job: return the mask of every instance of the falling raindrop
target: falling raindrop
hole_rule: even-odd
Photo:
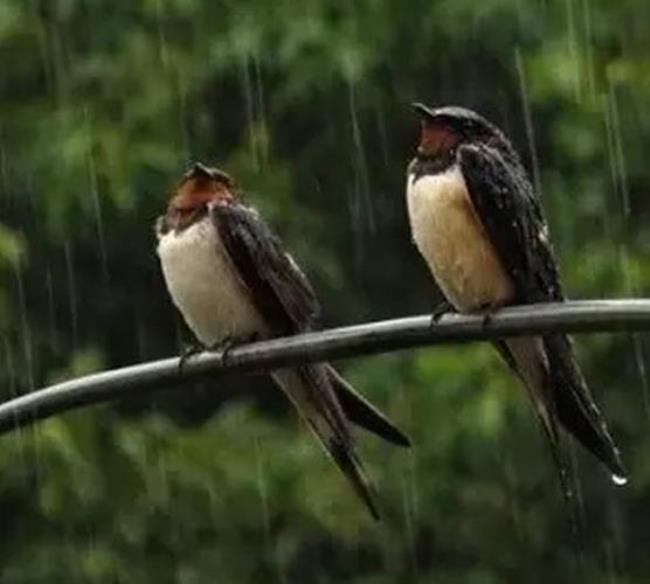
[[[355,87],[352,82],[348,82],[348,99],[352,130],[353,143],[355,151],[354,161],[355,173],[355,195],[359,200],[359,206],[363,211],[363,215],[366,224],[372,233],[375,231],[375,216],[372,197],[370,195],[370,188],[367,168],[367,164],[357,110]]]
[[[595,99],[596,95],[596,87],[594,65],[594,61],[592,41],[592,17],[590,0],[582,0],[585,42],[585,64],[587,89],[590,99]]]
[[[72,346],[74,349],[77,345],[78,335],[78,322],[77,299],[76,279],[75,274],[73,258],[73,251],[70,242],[66,241],[64,244],[64,251],[66,271],[67,292],[72,340]]]
[[[156,12],[156,19],[158,38],[158,44],[159,56],[164,69],[168,69],[169,59],[169,55],[167,47],[166,37],[163,24],[163,19],[161,9],[160,0],[156,0],[155,6]]]
[[[524,116],[524,120],[532,169],[533,180],[536,192],[539,197],[542,197],[542,190],[539,166],[539,160],[535,142],[535,138],[526,80],[525,71],[521,54],[520,47],[515,47],[515,59]]]
[[[623,212],[625,218],[629,217],[631,212],[629,194],[628,175],[622,140],[620,119],[616,93],[614,86],[610,82],[608,98],[611,116],[611,125],[613,153],[613,161],[615,168]]]
[[[3,335],[3,346],[5,357],[5,369],[6,379],[8,382],[8,392],[9,396],[14,397],[16,394],[16,384],[14,360],[12,348],[7,337]]]
[[[0,191],[6,195],[9,191],[8,184],[9,184],[8,177],[8,168],[7,155],[4,136],[4,133],[0,133]]]
[[[31,390],[35,390],[35,384],[33,358],[32,331],[27,316],[27,311],[24,287],[22,276],[21,267],[17,265],[15,272],[19,305],[19,315],[20,329],[23,347],[25,367],[27,378],[27,387]]]
[[[190,131],[187,122],[189,118],[188,109],[188,91],[185,73],[182,67],[176,67],[173,72],[174,79],[177,96],[178,119],[180,139],[181,146],[180,150],[183,154],[184,160],[189,160],[192,154]]]
[[[570,60],[573,64],[573,69],[576,73],[573,77],[574,98],[578,103],[581,99],[581,82],[579,73],[580,71],[580,56],[573,4],[573,0],[566,0],[567,20],[567,25],[568,53]]]
[[[52,272],[49,266],[46,270],[45,285],[47,296],[47,305],[48,337],[51,348],[56,347],[56,310]]]
[[[644,408],[648,421],[650,421],[650,388],[648,384],[647,372],[645,363],[644,354],[641,335],[634,333],[631,335],[634,349],[634,356],[637,368],[641,381]]]
[[[642,341],[642,337],[637,333],[630,333],[633,349],[634,359],[641,383],[642,396],[646,417],[650,422],[650,388],[648,382]],[[638,296],[638,290],[637,281],[633,277],[628,251],[625,245],[619,246],[619,261],[623,277],[625,296],[632,297]]]
[[[257,113],[257,117],[258,131],[263,133],[257,141],[262,165],[268,163],[269,154],[268,150],[269,144],[268,127],[266,117],[266,110],[260,61],[256,53],[252,59],[255,81],[254,85],[256,94],[255,106]]]
[[[389,144],[388,135],[388,131],[386,127],[386,122],[384,112],[378,107],[375,111],[377,119],[377,123],[379,140],[380,151],[382,155],[382,160],[385,166],[389,168],[390,162]]]
[[[255,170],[259,170],[260,163],[257,146],[257,141],[255,138],[255,129],[254,90],[250,72],[249,61],[249,55],[245,53],[241,56],[240,72],[240,76],[244,94],[246,112],[246,116],[251,159]]]
[[[101,205],[99,197],[96,167],[92,149],[93,142],[92,129],[87,110],[84,108],[84,117],[87,135],[88,152],[87,157],[88,172],[89,176],[91,197],[97,230],[98,241],[99,245],[99,253],[104,281],[108,283],[109,277],[105,238],[103,222]]]

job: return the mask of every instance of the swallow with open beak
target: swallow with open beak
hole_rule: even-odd
[[[166,284],[173,301],[201,345],[209,348],[227,339],[237,341],[253,338],[264,339],[312,331],[317,325],[320,308],[309,281],[255,209],[242,203],[236,195],[232,178],[222,171],[196,163],[182,178],[171,198],[165,215],[159,218],[156,227],[158,242],[157,250]],[[366,505],[373,517],[380,517],[374,495],[356,451],[350,428],[350,421],[397,445],[409,446],[409,439],[379,411],[361,396],[326,362],[276,370],[271,373],[272,378],[286,394]]]
[[[421,122],[420,143],[407,171],[407,207],[413,239],[448,303],[458,312],[488,314],[499,307],[531,303],[564,301],[564,296],[546,222],[542,210],[519,157],[508,139],[497,127],[473,111],[458,107],[429,108],[421,104],[413,104]],[[615,483],[626,483],[626,472],[617,449],[575,359],[569,337],[560,333],[507,339],[494,343],[505,361],[526,387],[550,443],[554,458],[564,476],[560,460],[558,427],[562,427],[607,467]]]

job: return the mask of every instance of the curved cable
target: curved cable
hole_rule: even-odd
[[[640,299],[572,301],[504,308],[488,316],[446,314],[434,323],[429,315],[408,317],[337,328],[243,345],[229,350],[226,354],[205,352],[188,359],[180,372],[178,357],[149,362],[97,373],[63,382],[23,395],[0,404],[0,433],[5,433],[70,410],[126,397],[136,392],[151,391],[170,387],[182,380],[239,372],[262,371],[309,362],[355,357],[443,343],[460,343],[532,334],[637,331],[650,330],[650,300]]]

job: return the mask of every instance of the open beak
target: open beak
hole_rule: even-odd
[[[411,104],[412,109],[420,116],[423,118],[431,118],[435,117],[434,111],[423,104],[418,102],[415,102]]]
[[[192,166],[186,174],[185,177],[188,178],[197,178],[199,177],[212,178],[212,172],[210,168],[200,162],[196,161]]]

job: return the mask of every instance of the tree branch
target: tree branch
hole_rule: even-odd
[[[592,332],[639,331],[650,330],[650,300],[634,299],[626,300],[572,301],[514,307],[500,310],[489,317],[448,314],[432,325],[430,316],[417,316],[344,327],[250,344],[231,349],[224,360],[222,353],[203,353],[188,360],[180,373],[178,358],[171,358],[98,373],[50,386],[0,404],[0,433],[4,433],[66,411],[129,396],[135,392],[168,388],[186,379],[249,371],[262,371],[309,362],[362,356],[428,345],[488,340],[512,336],[558,332],[569,333]]]

